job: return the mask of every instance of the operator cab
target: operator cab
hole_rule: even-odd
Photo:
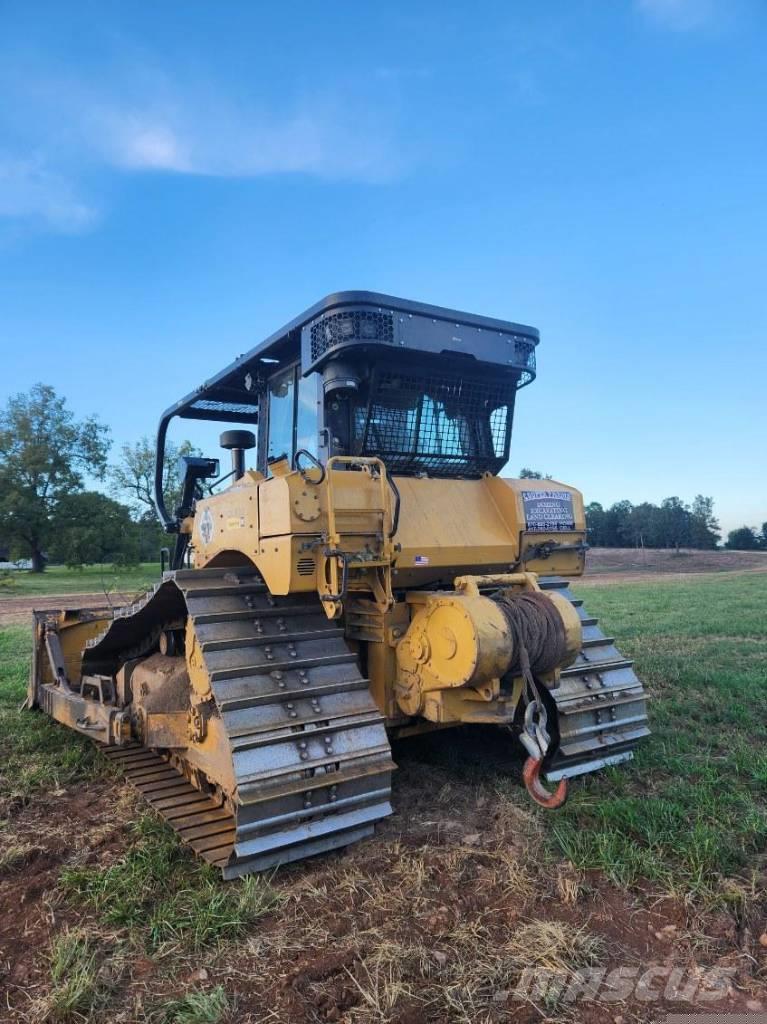
[[[245,431],[258,425],[256,468],[270,476],[270,464],[286,456],[292,466],[302,456],[325,464],[330,457],[338,455],[376,456],[383,460],[391,474],[467,478],[499,473],[508,460],[516,391],[534,379],[538,333],[535,328],[369,292],[339,292],[322,300],[163,413],[158,430],[155,496],[158,513],[167,531],[177,532],[183,510],[167,510],[162,492],[165,439],[172,418],[211,420],[244,428],[222,434],[222,446],[231,448],[235,459],[233,476],[243,475],[245,452],[251,445]],[[200,481],[201,467],[191,467]]]

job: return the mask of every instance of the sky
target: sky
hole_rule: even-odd
[[[531,465],[581,489],[589,502],[711,495],[724,530],[767,520],[767,283],[767,4],[762,0],[587,0],[346,3],[167,0],[162,3],[0,0],[0,402],[40,381],[53,384],[79,416],[95,413],[111,427],[115,445],[153,434],[160,411],[321,297],[343,288],[375,290],[533,325],[541,332],[538,379],[518,396],[509,470]]]

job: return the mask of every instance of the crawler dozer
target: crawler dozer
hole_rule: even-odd
[[[582,495],[573,487],[551,480],[505,478],[517,392],[535,379],[538,332],[531,327],[367,292],[342,292],[323,299],[163,413],[158,429],[155,496],[158,515],[175,544],[160,582],[128,608],[34,612],[34,655],[28,703],[95,741],[196,852],[232,878],[345,846],[372,833],[376,822],[390,814],[391,738],[470,724],[496,725],[526,747],[523,781],[534,800],[551,808],[564,802],[569,778],[626,760],[647,729],[644,689],[631,667],[568,587],[584,570],[586,538]],[[186,457],[179,508],[167,509],[163,484],[167,429],[176,417],[223,424],[220,445],[231,453],[231,471],[222,476],[216,458]]]

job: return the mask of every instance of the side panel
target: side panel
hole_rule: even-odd
[[[320,551],[327,546],[329,477],[316,482],[296,471],[264,479],[258,474],[250,473],[234,486],[197,504],[192,527],[192,542],[195,568],[233,566],[243,563],[243,557],[256,566],[273,594],[316,591],[316,569]],[[375,561],[380,555],[386,510],[382,506],[381,482],[362,472],[331,471],[335,528],[364,559]]]
[[[46,621],[54,621],[63,657],[63,667],[68,679],[76,682],[80,679],[83,651],[88,641],[94,638],[105,628],[112,616],[111,609],[84,610],[69,609],[57,611],[34,611],[34,644],[29,693],[30,707],[36,703],[36,690],[39,686],[56,682],[45,647],[44,629]]]
[[[399,529],[395,538],[402,548],[396,563],[394,588],[438,581],[478,568],[508,569],[518,556],[517,532],[505,518],[493,499],[487,487],[487,478],[478,480],[451,480],[405,477],[397,477],[396,482],[401,494]]]
[[[516,480],[487,476],[477,480],[446,480],[406,477],[395,478],[401,494],[400,526],[395,539],[403,547],[396,561],[394,587],[398,588],[440,581],[451,582],[457,574],[508,571],[522,557],[525,570],[548,574],[579,575],[583,572],[583,552],[575,550],[553,551],[546,558],[530,557],[547,544],[572,548],[581,544],[586,536],[582,494],[570,486],[553,481]],[[541,530],[537,528],[545,518],[542,512],[536,513],[535,530],[528,529],[527,517],[533,518],[532,508],[540,508],[540,503],[524,498],[525,492],[563,492],[570,501],[563,501],[572,508],[572,530]]]
[[[451,583],[457,575],[507,571],[519,567],[542,574],[572,576],[583,573],[585,526],[582,495],[576,489],[556,481],[516,480],[488,476],[475,480],[451,480],[396,476],[401,502],[399,524],[394,540],[400,547],[394,565],[392,583],[395,590],[438,583]],[[257,566],[275,595],[316,589],[314,566],[323,535],[328,532],[328,480],[315,484],[292,472],[264,480],[257,474],[249,474],[237,485],[198,504],[192,528],[196,567],[237,564],[240,553]],[[365,473],[333,471],[332,487],[337,531],[373,558],[380,541],[383,519],[380,486]]]
[[[514,532],[523,569],[544,575],[579,576],[584,572],[586,525],[582,493],[569,485],[553,480],[487,478],[483,481],[504,518]]]

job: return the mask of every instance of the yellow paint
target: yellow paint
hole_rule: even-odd
[[[456,578],[454,590],[418,594],[410,627],[397,646],[397,675],[395,691],[399,706],[406,715],[425,717],[434,722],[478,720],[476,702],[494,702],[497,706],[481,711],[483,721],[506,719],[515,708],[501,695],[500,680],[507,673],[516,654],[506,616],[493,600],[481,594],[480,587],[492,586],[506,590],[540,590],[534,573],[503,574]],[[577,613],[566,600],[560,598],[555,604],[563,619],[568,652],[561,665],[570,664],[581,647],[581,626]],[[451,698],[445,691],[458,691]]]
[[[329,618],[345,618],[345,601],[360,598],[370,602],[383,624],[380,637],[362,636],[374,697],[389,720],[420,714],[436,721],[476,719],[478,701],[495,715],[510,713],[498,696],[497,682],[508,654],[504,619],[495,606],[469,587],[452,591],[455,578],[522,571],[573,576],[582,574],[585,521],[582,495],[558,481],[505,479],[488,476],[475,480],[448,480],[397,476],[401,500],[398,530],[390,537],[395,504],[383,464],[378,459],[330,459],[323,480],[314,468],[301,475],[286,463],[271,467],[272,477],[250,472],[226,491],[198,503],[192,526],[193,557],[196,567],[242,564],[244,558],[256,565],[274,595],[316,591]],[[573,498],[574,530],[549,534],[526,530],[523,491],[567,490]],[[569,603],[549,594],[562,613],[569,639],[580,633],[580,622]],[[408,632],[407,644],[382,638],[391,627],[388,610],[396,608],[401,633]],[[423,586],[451,589],[426,596]],[[346,628],[350,637],[358,637],[350,619]],[[342,595],[345,563],[347,593]]]

